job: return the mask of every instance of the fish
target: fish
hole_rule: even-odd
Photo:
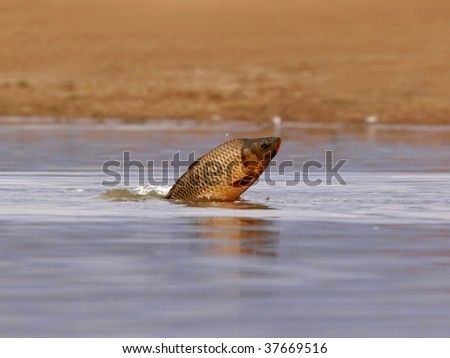
[[[281,137],[267,137],[263,138],[241,138],[233,139],[218,146],[192,163],[187,170],[176,182],[165,197],[167,199],[175,199],[187,201],[222,201],[231,202],[239,198],[241,194],[251,187],[264,171],[280,149],[281,143]]]

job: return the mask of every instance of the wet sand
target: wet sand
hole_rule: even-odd
[[[450,2],[435,0],[424,1],[381,0],[377,2],[352,0],[318,2],[305,0],[231,0],[159,1],[91,0],[87,1],[43,0],[36,2],[20,0],[2,0],[0,6],[0,115],[110,118],[118,117],[133,121],[148,118],[208,118],[266,120],[277,114],[291,121],[310,121],[363,123],[367,116],[384,123],[450,124],[450,49],[448,38],[450,31]]]

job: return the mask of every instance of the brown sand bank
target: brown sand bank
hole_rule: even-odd
[[[209,118],[213,116],[237,119],[265,119],[278,115],[290,120],[362,122],[365,116],[376,115],[383,123],[450,123],[450,1],[442,0],[324,0],[133,0],[1,0],[0,5],[0,115],[47,115],[71,117],[122,117],[128,119],[153,118]]]

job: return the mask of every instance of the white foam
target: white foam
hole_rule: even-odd
[[[135,192],[140,195],[150,195],[155,194],[159,196],[163,196],[167,195],[171,188],[171,186],[157,186],[149,185],[147,186],[140,186],[133,190]]]

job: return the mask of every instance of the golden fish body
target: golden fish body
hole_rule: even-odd
[[[234,139],[220,145],[191,164],[186,173],[182,175],[167,194],[166,199],[178,199],[192,201],[234,201],[254,183],[267,167],[272,159],[277,153],[281,144],[281,139],[277,137],[268,137],[266,138],[244,138]]]

